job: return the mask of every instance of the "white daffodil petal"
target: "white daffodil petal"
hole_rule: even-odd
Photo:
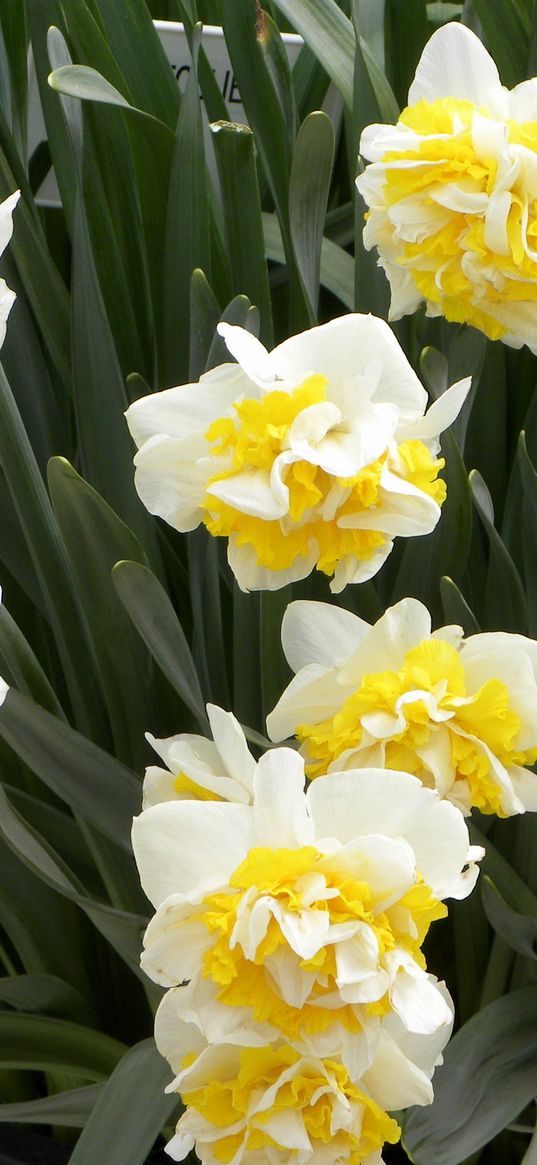
[[[388,1109],[399,1110],[411,1105],[429,1105],[433,1099],[433,1088],[428,1076],[406,1057],[402,1051],[388,1033],[381,1031],[373,1062],[364,1074],[364,1082],[374,1098],[380,1096]]]
[[[143,889],[154,906],[158,906],[180,887],[185,894],[195,893],[202,894],[227,881],[230,872],[238,866],[253,842],[251,813],[245,805],[190,802],[170,802],[147,809],[133,821],[132,841]]]
[[[226,323],[219,323],[216,330],[222,336],[228,350],[251,380],[255,384],[265,385],[273,382],[276,378],[274,370],[275,361],[257,338],[245,329]]]
[[[454,384],[432,403],[425,416],[416,422],[415,426],[401,427],[398,431],[398,440],[404,439],[406,434],[410,437],[418,436],[421,441],[427,441],[436,438],[450,426],[457,417],[466,399],[471,386],[471,378],[467,377]]]
[[[165,434],[170,437],[184,438],[197,433],[203,433],[208,429],[215,417],[226,413],[236,399],[247,388],[248,383],[241,370],[235,364],[221,366],[217,375],[205,380],[203,393],[198,384],[189,384],[168,389],[139,399],[130,406],[125,414],[131,435],[138,447],[154,436]]]
[[[300,600],[288,604],[283,618],[281,632],[283,650],[290,667],[295,673],[311,663],[328,667],[337,666],[349,657],[371,628],[365,621],[343,608],[325,603]]]
[[[304,797],[304,764],[299,754],[291,749],[282,748],[268,751],[260,759],[254,779],[254,824],[258,844],[285,847],[309,845],[314,836]],[[285,815],[278,811],[278,806],[285,806]]]
[[[297,725],[322,719],[326,716],[337,712],[341,705],[344,689],[338,687],[332,672],[315,664],[305,666],[291,682],[276,706],[266,719],[267,731],[271,740],[278,741],[292,735]],[[350,694],[353,686],[347,685],[346,694]]]
[[[477,105],[486,104],[491,94],[497,101],[503,92],[497,68],[478,37],[467,28],[455,22],[450,22],[439,29],[431,36],[424,50],[408,95],[408,102],[411,106],[420,100],[433,101],[442,97],[455,97],[467,100]]]
[[[251,790],[256,763],[248,747],[244,733],[235,716],[230,712],[226,712],[214,704],[207,704],[207,712],[215,743],[230,775],[239,783]]]
[[[393,976],[390,992],[390,997],[395,1010],[408,1030],[420,1034],[428,1035],[437,1031],[438,1027],[452,1024],[452,1012],[445,999],[424,971],[415,964],[413,960],[400,951],[394,951],[387,954],[385,961],[392,968]]]
[[[214,482],[207,487],[208,494],[217,498],[233,508],[245,514],[260,518],[265,521],[273,521],[283,517],[287,508],[286,500],[274,496],[271,481],[271,477],[267,472],[258,470],[244,470],[224,479]]]

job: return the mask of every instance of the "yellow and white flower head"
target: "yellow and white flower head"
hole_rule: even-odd
[[[369,765],[409,771],[468,814],[473,806],[505,816],[537,809],[537,776],[527,768],[537,760],[537,643],[523,636],[499,632],[476,634],[464,640],[462,628],[450,626],[432,632],[428,609],[415,599],[406,598],[388,610],[373,627],[348,611],[317,602],[294,602],[287,608],[282,627],[282,641],[289,664],[296,674],[267,721],[269,735],[276,741],[295,733],[301,742],[309,777]]]
[[[207,704],[207,713],[214,741],[196,734],[181,734],[165,739],[157,739],[147,732],[146,738],[164,762],[166,769],[153,765],[146,769],[143,790],[143,809],[164,801],[189,799],[206,800],[226,800],[247,803],[252,800],[253,790],[252,784],[256,763],[248,747],[242,728],[232,713],[226,712],[214,705]]]
[[[371,125],[364,130],[359,150],[370,163],[356,183],[369,209],[364,234],[365,247],[378,248],[380,264],[385,270],[391,286],[391,319],[414,312],[423,301],[429,316],[443,315],[450,321],[469,323],[517,348],[525,344],[537,352],[537,79],[525,81],[510,92],[501,85],[496,66],[479,39],[459,23],[448,23],[434,33],[424,50],[408,95],[408,105],[395,125]]]
[[[202,1165],[238,1165],[242,1161],[247,1165],[342,1165],[382,1165],[381,1151],[385,1142],[395,1143],[399,1140],[400,1128],[369,1091],[364,1081],[354,1082],[340,1062],[310,1056],[304,1057],[289,1045],[254,1048],[220,1045],[207,1048],[192,1065],[179,1075],[177,1083],[187,1107],[166,1150],[173,1160],[182,1160],[193,1147]]]
[[[0,203],[0,257],[11,240],[13,230],[12,214],[20,198],[20,191],[16,191]],[[14,292],[8,287],[4,279],[0,279],[0,348],[5,339],[7,319],[16,296]]]
[[[173,996],[182,992],[180,988],[165,995],[155,1019],[155,1038],[160,1052],[167,1058],[176,1076],[166,1091],[180,1091],[187,1107],[166,1150],[173,1159],[180,1160],[194,1147],[202,1163],[245,1161],[246,1165],[288,1162],[333,1163],[347,1160],[355,1165],[382,1163],[381,1151],[384,1142],[396,1143],[400,1136],[399,1126],[386,1114],[414,1105],[428,1105],[433,1099],[431,1077],[449,1034],[449,1027],[434,1037],[404,1036],[401,1031],[380,1037],[369,1064],[359,1078],[353,1076],[338,1057],[326,1058],[303,1052],[281,1040],[269,1045],[208,1044],[194,1026],[178,1021],[173,1011]]]
[[[135,487],[147,508],[181,531],[190,531],[203,522],[211,534],[228,537],[228,559],[241,590],[276,589],[307,576],[315,568],[334,577],[330,587],[334,592],[374,576],[388,555],[395,537],[427,534],[437,525],[446,485],[436,477],[445,462],[437,459],[439,434],[455,419],[469,388],[469,379],[454,385],[425,413],[428,397],[386,322],[371,316],[349,315],[286,340],[270,353],[245,330],[221,323],[219,330],[237,363],[228,363],[203,375],[198,383],[173,388],[138,400],[127,410],[127,421],[137,447]]]
[[[452,1009],[438,985],[427,975],[421,947],[431,921],[445,915],[444,897],[466,897],[478,877],[474,859],[483,852],[470,847],[463,815],[409,774],[357,770],[314,782],[304,794],[304,765],[299,754],[282,747],[262,756],[253,779],[254,797],[251,805],[224,802],[172,801],[152,806],[133,821],[133,845],[142,885],[156,912],[146,931],[142,966],[155,981],[167,987],[191,981],[182,1019],[190,1022],[196,1015],[210,1042],[252,1042],[264,1043],[277,1037],[326,1050],[335,1047],[330,1025],[337,1024],[337,1046],[355,1073],[355,1056],[367,1055],[366,1042],[377,1035],[381,1019],[393,1012],[407,1031],[428,1036],[451,1023]]]

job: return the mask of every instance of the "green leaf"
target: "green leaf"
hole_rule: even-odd
[[[533,636],[537,635],[537,473],[528,453],[525,433],[521,433],[517,453],[517,466],[520,476],[522,491],[522,515],[518,511],[518,532],[520,537],[522,565],[527,604],[529,634]]]
[[[277,7],[285,14],[313,51],[328,73],[350,111],[353,107],[354,85],[354,65],[356,42],[353,25],[333,0],[274,0]],[[382,120],[389,123],[397,120],[399,109],[386,77],[364,40],[360,37],[360,47]]]
[[[112,1037],[78,1024],[53,1018],[0,1011],[0,1064],[5,1067],[21,1068],[45,1071],[56,1071],[98,1081],[108,1077],[124,1053],[124,1045]]]
[[[486,852],[481,864],[482,875],[487,875],[505,900],[514,910],[518,910],[528,915],[537,915],[537,897],[498,850],[489,837],[484,836],[472,821],[469,825],[472,843],[484,846]]]
[[[113,581],[118,594],[144,641],[161,669],[186,705],[198,720],[202,728],[206,729],[207,721],[202,693],[190,650],[179,621],[168,596],[154,575],[145,567],[137,562],[118,562],[113,571]]]
[[[0,837],[0,856],[2,872],[2,893],[0,897],[0,925],[17,955],[18,965],[31,974],[53,974],[75,985],[82,992],[93,1017],[96,989],[95,976],[95,943],[88,945],[88,928],[85,920],[72,902],[58,895],[23,863]],[[58,936],[70,936],[70,942],[58,942]]]
[[[277,7],[288,19],[304,39],[323,66],[342,96],[347,106],[352,110],[353,98],[353,82],[355,43],[354,31],[350,21],[333,0],[274,0]]]
[[[127,558],[148,565],[147,558],[135,536],[106,503],[77,473],[64,458],[54,458],[49,464],[49,485],[55,513],[71,562],[91,635],[110,718],[116,753],[125,763],[136,769],[143,767],[145,752],[142,726],[151,719],[153,709],[150,697],[151,670],[149,657],[117,596],[111,580],[111,570],[118,560]]]
[[[122,94],[95,69],[89,66],[71,64],[59,67],[50,74],[49,81],[51,88],[60,93],[82,100],[87,100],[119,106],[128,109],[132,107]]]
[[[0,735],[26,764],[60,797],[81,817],[130,852],[130,828],[133,815],[139,810],[140,786],[135,776],[124,766],[66,724],[31,702],[14,689],[10,689],[0,711]]]
[[[219,540],[208,536],[202,527],[188,535],[188,561],[193,619],[193,641],[192,652],[198,674],[202,683],[202,688],[210,700],[224,708],[229,708],[231,703],[228,681],[229,653],[225,639],[220,579]]]
[[[116,116],[107,106],[86,103],[84,110],[84,152],[82,162],[82,183],[87,221],[100,284],[122,368],[128,373],[135,367],[152,381],[153,375],[153,338],[154,322],[137,186],[128,129],[129,117]],[[84,0],[71,0],[62,8],[70,45],[78,60],[93,67],[127,99],[129,90],[98,24]]]
[[[510,87],[525,79],[529,45],[528,40],[530,28],[529,21],[524,20],[519,6],[515,0],[504,0],[500,9],[486,0],[473,0],[473,5],[482,25],[488,47],[499,69],[504,84]]]
[[[259,191],[256,168],[254,136],[248,127],[223,121],[211,125],[222,194],[228,256],[232,258],[231,266],[233,294],[245,294],[260,312],[260,339],[270,349],[273,343],[272,312],[265,251]]]
[[[314,319],[316,316],[319,293],[321,250],[335,149],[335,138],[333,126],[329,117],[320,111],[309,115],[301,125],[296,141],[292,160],[289,193],[289,219],[297,265]]]
[[[537,912],[533,915],[527,915],[513,908],[508,904],[490,879],[485,877],[481,883],[481,891],[486,914],[493,928],[510,948],[531,959],[537,959]]]
[[[334,294],[349,310],[354,310],[354,260],[342,247],[327,238],[323,238],[321,246],[320,277],[321,284]],[[286,260],[279,225],[275,215],[263,211],[262,216],[266,255],[272,261],[284,264]]]
[[[537,1094],[537,1050],[535,1040],[537,1024],[537,993],[532,985],[495,1001],[471,1019],[455,1036],[444,1053],[444,1064],[436,1070],[434,1080],[435,1098],[433,1104],[425,1108],[413,1108],[405,1122],[404,1143],[418,1165],[457,1165],[487,1143],[511,1121]]]
[[[475,617],[464,597],[454,581],[448,576],[443,576],[440,581],[440,592],[443,611],[446,624],[457,624],[462,626],[466,636],[478,633],[480,629]]]
[[[37,703],[50,712],[63,718],[64,714],[57,697],[30,645],[11,617],[4,605],[0,605],[0,673],[6,682],[13,683]]]
[[[22,160],[25,161],[27,150],[27,128],[28,50],[25,6],[19,3],[19,0],[4,0],[0,17],[7,56],[10,64],[11,124],[12,132]]]
[[[88,635],[65,552],[45,489],[7,380],[0,365],[0,460],[43,596],[64,670],[78,723],[82,729],[105,739],[106,731]]]
[[[474,470],[470,473],[470,484],[473,502],[489,541],[490,551],[483,619],[484,626],[514,632],[525,633],[527,623],[525,595],[518,572],[503,542],[494,525],[494,513],[490,496],[485,483],[478,471]]]
[[[254,133],[256,144],[274,200],[286,256],[290,285],[290,315],[292,330],[298,330],[312,322],[296,266],[289,217],[289,184],[292,142],[278,87],[275,83],[272,71],[267,62],[267,54],[262,42],[274,36],[274,29],[270,21],[265,20],[263,12],[248,0],[224,0],[222,7],[223,25],[230,58],[249,123]]]
[[[272,592],[268,591],[260,593],[260,646],[263,713],[266,717],[274,707],[291,678],[290,670],[285,659],[281,643],[281,627],[284,613],[291,599],[290,588],[286,587]]]
[[[0,803],[2,810],[0,832],[10,848],[26,866],[49,886],[79,906],[137,976],[145,980],[139,966],[141,936],[145,926],[145,918],[110,906],[106,903],[97,901],[88,895],[76,876],[53,850],[46,840],[15,811],[0,787]],[[134,864],[131,859],[130,867],[133,884],[141,899]],[[128,897],[128,886],[123,894]]]
[[[68,386],[70,381],[69,298],[66,288],[57,269],[48,252],[42,231],[36,222],[34,206],[23,195],[14,213],[14,233],[10,245],[10,254],[14,260],[31,309],[43,337],[49,359],[64,385]],[[17,183],[7,163],[4,153],[0,149],[0,201],[17,188]]]
[[[134,104],[175,130],[180,102],[179,92],[167,59],[146,6],[137,0],[123,0],[119,6],[116,0],[93,0],[112,54],[125,78]]]
[[[426,0],[405,0],[404,11],[397,0],[386,0],[386,12],[387,72],[391,79],[393,88],[401,105],[407,105],[407,93],[414,76],[415,70],[422,51],[431,33],[427,18]]]
[[[100,1083],[85,1086],[38,1099],[8,1104],[0,1104],[0,1122],[59,1125],[66,1127],[83,1128],[104,1086]]]
[[[471,525],[471,505],[466,470],[456,443],[449,431],[442,435],[442,451],[445,455],[446,466],[441,475],[447,482],[447,498],[442,508],[442,514],[434,531],[426,537],[408,540],[405,546],[392,598],[413,595],[423,600],[430,608],[437,621],[440,615],[440,601],[439,578],[450,570],[459,583],[465,570],[470,545]]]
[[[177,1106],[177,1095],[165,1095],[164,1089],[170,1080],[170,1069],[157,1051],[152,1040],[145,1040],[129,1050],[117,1066],[101,1093],[70,1159],[70,1165],[92,1165],[99,1159],[113,1161],[115,1165],[143,1165],[162,1126],[169,1123]]]
[[[47,1014],[62,1018],[68,1018],[87,1023],[92,1019],[91,1013],[83,996],[77,989],[58,976],[46,974],[22,974],[8,977],[0,977],[0,1000],[17,1010]]]
[[[152,537],[149,518],[135,491],[132,461],[132,445],[123,414],[128,404],[124,380],[97,278],[82,201],[78,198],[75,216],[75,230],[73,244],[73,374],[75,389],[75,406],[83,474],[134,532],[139,533],[144,542],[151,545]]]
[[[186,90],[181,105],[174,145],[171,169],[165,233],[164,266],[164,281],[162,290],[163,350],[161,378],[165,385],[175,384],[186,380],[189,347],[190,283],[193,270],[200,267],[211,277],[211,219],[209,185],[205,156],[204,131],[197,73],[197,64],[201,27],[197,25],[192,42],[193,59]]]
[[[190,333],[189,378],[190,382],[196,382],[206,369],[208,356],[215,333],[217,325],[220,320],[220,309],[211,287],[203,271],[196,268],[192,273],[190,295]]]

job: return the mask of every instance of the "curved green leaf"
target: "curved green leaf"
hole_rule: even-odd
[[[101,1093],[70,1159],[70,1165],[95,1165],[96,1160],[113,1161],[115,1165],[143,1165],[162,1126],[169,1123],[177,1106],[177,1095],[165,1095],[164,1090],[172,1075],[167,1064],[158,1053],[152,1040],[145,1040],[129,1050],[115,1069]]]
[[[89,66],[71,64],[59,67],[52,72],[49,77],[49,83],[52,89],[65,95],[82,100],[87,100],[120,106],[128,109],[132,108],[129,103],[115,87],[95,69]]]
[[[484,625],[512,632],[525,633],[527,625],[526,600],[519,574],[494,524],[494,512],[491,499],[486,485],[481,476],[476,470],[472,470],[469,477],[473,503],[485,530],[490,544],[490,553],[484,607]]]
[[[84,1026],[55,1018],[0,1011],[0,1066],[5,1067],[20,1068],[45,1071],[57,1071],[99,1081],[109,1076],[124,1053],[125,1047],[121,1042],[103,1033]]]
[[[335,148],[335,135],[331,119],[321,111],[310,114],[301,125],[295,144],[291,168],[289,192],[289,216],[292,240],[298,268],[314,317],[316,316],[319,292],[321,252]]]
[[[133,815],[140,810],[140,783],[131,771],[69,726],[32,702],[14,689],[10,689],[0,709],[0,735],[26,764],[75,812],[130,853],[130,829]]]
[[[444,1053],[444,1064],[436,1070],[434,1081],[435,1100],[431,1106],[412,1109],[405,1123],[404,1141],[414,1161],[422,1165],[457,1165],[488,1142],[522,1111],[537,1093],[537,990],[531,985],[495,1001],[472,1018],[455,1036]]]
[[[154,575],[145,567],[137,562],[118,562],[113,571],[113,581],[120,599],[128,611],[141,636],[161,669],[187,706],[194,714],[202,726],[206,729],[207,721],[202,693],[189,646],[178,619],[168,596]]]
[[[78,1128],[84,1127],[103,1087],[102,1083],[96,1083],[34,1100],[0,1105],[0,1122],[8,1122],[30,1124],[47,1124]]]
[[[537,959],[537,915],[526,915],[514,909],[508,904],[490,879],[485,877],[481,883],[481,890],[485,911],[492,926],[496,932],[510,948],[531,959]]]
[[[57,457],[49,463],[49,486],[54,510],[71,563],[92,639],[113,735],[116,755],[137,771],[143,768],[145,755],[143,727],[152,717],[150,694],[151,667],[150,658],[117,596],[111,580],[111,571],[117,560],[130,558],[148,565],[148,560],[136,537],[93,488],[78,475],[67,460]]]

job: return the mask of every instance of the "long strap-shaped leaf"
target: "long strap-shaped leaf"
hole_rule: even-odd
[[[170,1122],[178,1097],[166,1095],[163,1090],[170,1079],[170,1068],[159,1055],[152,1040],[145,1040],[129,1050],[120,1062],[102,1091],[85,1128],[70,1159],[70,1165],[93,1165],[100,1160],[119,1165],[142,1165],[163,1125]]]
[[[32,702],[14,689],[10,689],[0,709],[0,735],[39,777],[80,816],[130,853],[130,828],[133,815],[140,809],[140,785],[133,773],[123,765],[70,727]]]
[[[39,470],[6,377],[0,365],[0,463],[4,471],[15,508],[33,563],[39,586],[42,592],[67,681],[77,723],[84,732],[98,739],[106,740],[107,730],[96,680],[91,647],[65,552]]]

